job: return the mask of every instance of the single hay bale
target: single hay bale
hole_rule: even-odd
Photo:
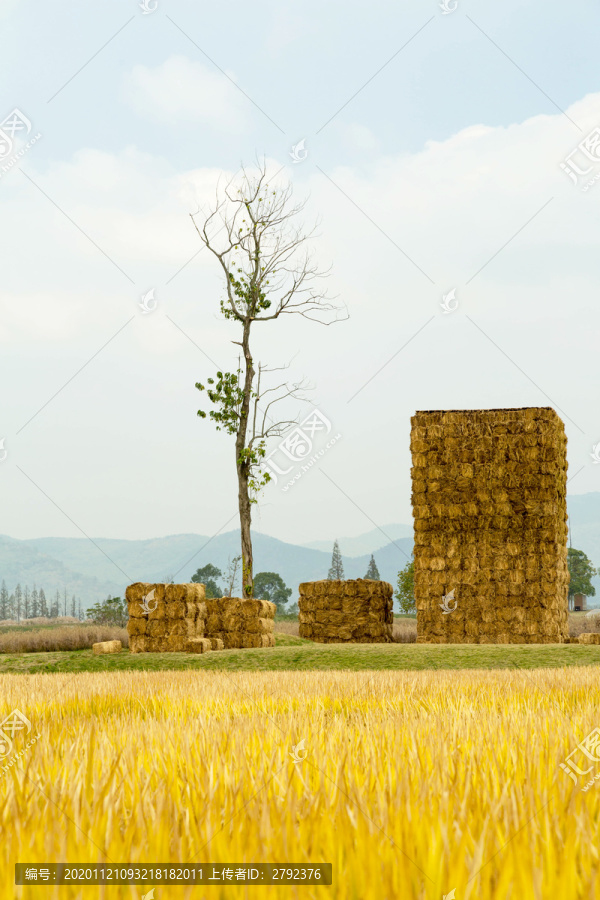
[[[146,633],[148,623],[146,618],[130,618],[127,624],[127,631],[130,636],[147,634]]]
[[[219,635],[223,641],[225,649],[241,649],[243,645],[244,632],[228,632],[224,631]],[[212,637],[212,634],[207,636]]]
[[[163,638],[158,639],[162,644],[160,652],[183,652],[185,649],[186,642],[190,639],[182,635],[169,635]]]
[[[167,605],[165,600],[155,600],[151,603],[152,611],[149,612],[148,617],[149,620],[162,619],[166,619],[166,609]]]
[[[162,652],[164,649],[163,643],[165,638],[159,637],[152,637],[146,636],[146,643],[145,650],[148,652]]]
[[[146,652],[148,649],[148,638],[144,635],[133,635],[130,637],[129,646],[130,652],[136,653],[139,652]]]
[[[210,651],[213,649],[223,649],[217,647],[213,648],[211,640],[206,638],[198,637],[190,638],[186,641],[185,648],[186,652],[193,653],[205,653]]]
[[[112,641],[105,641],[97,643],[94,643],[92,648],[94,654],[107,654],[119,652],[122,648],[122,642],[118,640],[114,640]]]
[[[600,633],[589,632],[587,633],[581,633],[578,638],[579,643],[586,644],[600,644]]]
[[[273,634],[244,633],[242,637],[242,648],[263,648],[275,646],[275,639]]]
[[[186,618],[200,618],[205,619],[207,616],[207,611],[206,602],[199,600],[186,600]]]
[[[231,632],[244,631],[249,622],[256,621],[251,619],[246,619],[238,612],[228,612],[223,615],[220,630],[229,631]]]
[[[166,617],[170,619],[184,619],[186,615],[186,605],[183,600],[175,599],[166,603]],[[166,587],[173,587],[173,585],[169,585]]]
[[[149,620],[146,629],[146,634],[151,638],[165,637],[168,633],[167,629],[168,627],[166,619],[157,619],[155,620]]]
[[[210,641],[211,649],[215,651],[224,649],[224,643],[222,639],[218,638],[210,638],[209,641]]]
[[[191,602],[202,603],[205,601],[206,597],[204,584],[192,583],[187,583],[186,586],[187,590],[186,595],[186,600]]]
[[[184,621],[186,626],[186,634],[190,637],[205,637],[205,620],[199,617],[195,619],[186,618]]]
[[[222,617],[215,613],[209,613],[209,614],[206,620],[206,628],[207,634],[211,634],[223,630],[222,623]]]
[[[277,609],[276,605],[270,601],[258,599],[243,599],[240,603],[240,609],[243,616],[251,618],[254,617],[274,619]]]

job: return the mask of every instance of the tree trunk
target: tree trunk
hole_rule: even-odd
[[[251,506],[249,492],[249,486],[250,464],[245,455],[247,431],[253,382],[255,373],[249,343],[251,319],[247,318],[244,322],[242,345],[245,363],[245,376],[243,390],[243,398],[239,424],[236,441],[236,459],[238,478],[238,496],[241,536],[243,597],[252,597],[253,581],[253,561],[251,531]]]
[[[250,503],[247,476],[244,480],[243,474],[238,471],[239,489],[239,509],[241,532],[242,568],[243,597],[252,597],[253,575],[253,560],[251,530],[251,505]]]

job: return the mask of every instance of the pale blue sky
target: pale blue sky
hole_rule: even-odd
[[[600,471],[589,455],[600,434],[597,374],[600,182],[585,193],[562,172],[559,164],[600,122],[597,46],[600,8],[591,2],[476,3],[459,0],[456,10],[444,16],[437,2],[199,4],[159,0],[157,10],[144,16],[137,2],[39,3],[5,0],[1,13],[0,120],[17,106],[43,136],[0,181],[2,268],[0,287],[0,433],[9,456],[0,466],[4,532],[17,537],[87,534],[131,538],[190,531],[213,534],[237,511],[230,443],[194,415],[202,399],[193,386],[213,371],[204,353],[221,366],[234,366],[231,326],[218,320],[219,273],[200,249],[187,214],[210,200],[218,177],[263,154],[308,202],[307,223],[319,215],[323,225],[314,249],[323,265],[332,265],[331,287],[347,304],[351,320],[330,330],[299,323],[289,324],[258,339],[257,355],[278,365],[294,357],[293,375],[307,375],[317,387],[312,399],[342,436],[316,469],[286,492],[271,486],[255,519],[258,528],[286,540],[307,541],[370,530],[377,522],[410,521],[409,419],[415,409],[555,405],[567,425],[572,492],[600,490]],[[136,304],[153,287],[159,307],[145,317]],[[439,301],[454,288],[459,309],[445,316]],[[294,165],[288,152],[303,138],[309,156]]]

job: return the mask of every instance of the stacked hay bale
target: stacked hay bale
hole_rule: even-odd
[[[137,583],[127,587],[126,596],[130,618],[127,626],[131,652],[190,652],[199,653],[220,649],[262,647],[275,646],[274,629],[275,604],[264,600],[233,598],[205,599],[205,586],[200,584],[159,584]]]
[[[206,607],[204,584],[165,584],[135,583],[126,588],[129,617],[128,628],[130,652],[169,652],[190,650],[198,653],[198,645],[204,650],[211,648],[201,644],[188,647],[188,640],[198,638],[205,638]]]
[[[222,640],[225,649],[275,647],[274,628],[275,604],[266,600],[234,598],[225,598],[206,600],[207,614],[206,633],[209,638]]]
[[[393,587],[388,582],[358,579],[345,581],[324,580],[299,584],[299,636],[321,643],[348,642],[363,643],[390,642],[392,638],[393,612]]]
[[[411,418],[412,494],[415,534],[414,559],[414,584],[417,613],[417,641],[447,643],[544,643],[565,641],[568,635],[568,590],[566,488],[566,439],[563,422],[552,408],[504,409],[418,412]],[[453,592],[453,599],[444,605],[453,612],[443,612],[443,597]]]

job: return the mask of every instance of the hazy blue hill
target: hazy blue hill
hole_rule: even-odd
[[[42,585],[49,596],[66,585],[68,592],[80,596],[84,605],[90,605],[108,594],[121,595],[128,583],[139,581],[156,582],[172,578],[177,581],[188,581],[197,569],[210,561],[224,572],[230,559],[239,553],[239,534],[235,530],[212,538],[190,534],[136,541],[75,538],[44,538],[21,541],[8,538],[0,538],[0,578],[4,577],[11,591],[17,582]],[[331,561],[331,553],[286,543],[264,534],[254,533],[254,571],[277,571],[293,591],[293,600],[297,599],[297,587],[300,582],[325,578]],[[406,559],[399,547],[410,555],[412,539],[404,538],[379,550],[375,555],[382,579],[395,583],[397,573]],[[371,553],[358,557],[344,559],[346,577],[364,577]]]
[[[119,580],[85,575],[71,568],[58,558],[43,553],[21,541],[0,535],[0,580],[4,579],[10,592],[14,590],[16,583],[33,588],[34,582],[38,587],[43,587],[48,601],[55,596],[57,588],[61,593],[67,588],[69,604],[73,593],[80,598],[84,606],[115,592],[120,584]]]

